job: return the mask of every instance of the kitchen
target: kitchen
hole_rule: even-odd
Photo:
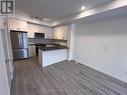
[[[15,60],[23,59],[27,58],[39,56],[38,59],[41,65],[45,64],[44,66],[50,65],[54,63],[61,62],[59,61],[67,60],[68,58],[68,50],[69,48],[68,43],[69,35],[68,37],[69,31],[69,25],[66,25],[58,27],[53,27],[45,26],[34,23],[30,23],[26,21],[12,18],[11,17],[8,21],[9,25],[9,28],[11,35],[13,54],[14,61]],[[52,58],[56,60],[52,61],[50,57],[55,55],[57,54],[53,54],[52,50],[53,51],[59,52],[64,49],[65,50],[63,54],[63,56],[61,56],[61,60],[59,57],[61,53],[59,53],[56,57]],[[42,57],[41,55],[43,54],[38,54],[42,52],[39,52],[40,50],[44,52],[45,51],[49,51],[51,52],[52,55],[50,55],[45,58],[45,59],[40,57]],[[19,47],[18,44],[20,45],[20,43],[19,41],[22,40],[24,41],[22,43],[23,45],[24,43],[26,47],[24,48],[27,48],[28,49],[24,51],[22,50],[20,51],[21,48],[23,48],[22,46],[20,47],[18,52],[15,48]],[[16,31],[18,35],[25,32],[26,35],[25,39],[24,37],[20,38],[19,37],[15,37]],[[42,60],[48,60],[46,58],[50,58],[51,61],[52,62],[46,62],[48,61],[42,62]],[[15,45],[16,43],[17,45]]]
[[[127,34],[126,30],[127,20],[127,0],[10,0],[8,1],[2,0],[1,7],[7,7],[5,11],[3,8],[0,12],[5,14],[0,15],[0,81],[0,95],[126,95],[127,93],[127,43]],[[11,7],[13,4],[14,10]],[[10,14],[5,13],[9,12]]]

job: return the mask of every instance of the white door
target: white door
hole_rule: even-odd
[[[5,57],[3,47],[4,49],[3,44],[3,40],[5,39],[1,39],[4,37],[2,37],[2,33],[1,29],[3,29],[3,24],[2,26],[3,22],[2,23],[3,19],[4,18],[1,19],[0,17],[0,95],[10,95],[10,91],[8,78],[8,74],[7,71],[8,73],[7,68],[8,66],[5,62]]]
[[[5,59],[6,67],[8,78],[9,87],[11,88],[11,81],[13,77],[13,64],[12,59],[13,59],[12,55],[11,51],[12,53],[11,48],[10,43],[11,45],[10,41],[11,42],[9,38],[9,34],[8,36],[9,33],[7,28],[7,24],[5,25],[2,26],[4,27],[1,27],[1,35],[3,46],[4,55]],[[4,22],[7,20],[4,20],[3,25],[4,23]]]
[[[10,63],[9,65],[10,61],[8,53],[8,49],[6,36],[6,32],[3,28],[1,31],[2,40],[4,53],[6,66],[8,78],[9,87],[11,88],[11,76]]]

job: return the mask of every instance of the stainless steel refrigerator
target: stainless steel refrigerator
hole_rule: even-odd
[[[16,31],[12,30],[10,31],[12,46],[14,60],[22,59],[29,58],[28,47],[28,37],[27,32],[21,31]]]

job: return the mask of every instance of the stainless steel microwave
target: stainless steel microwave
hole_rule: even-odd
[[[39,33],[35,32],[34,35],[35,38],[44,38],[45,36],[45,34],[43,33]]]

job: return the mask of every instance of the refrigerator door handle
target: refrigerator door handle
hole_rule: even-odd
[[[19,48],[20,46],[20,42],[21,44],[20,37],[20,33],[18,33],[18,42],[19,40],[18,44],[19,42]],[[16,39],[15,38],[15,40],[16,40]]]
[[[18,34],[19,43],[20,49],[22,46],[22,40],[23,38],[21,33]]]

